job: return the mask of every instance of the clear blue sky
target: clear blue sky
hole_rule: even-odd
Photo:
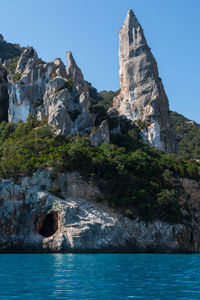
[[[118,32],[124,20],[128,9],[132,8],[142,25],[149,45],[158,63],[160,75],[163,81],[170,104],[170,108],[200,123],[200,0],[82,0],[0,0],[1,17],[0,22],[0,31],[7,41],[19,43],[24,46],[31,45],[36,49],[41,58],[48,61],[60,56],[66,65],[65,52],[71,50],[86,79],[99,90],[115,90],[119,88],[118,68]]]

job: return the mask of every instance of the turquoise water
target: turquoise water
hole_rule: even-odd
[[[200,255],[146,254],[54,254],[0,254],[0,299],[188,299],[200,299]]]

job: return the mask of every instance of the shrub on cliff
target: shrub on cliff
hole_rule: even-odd
[[[0,41],[0,58],[2,58],[2,60],[6,60],[11,59],[15,57],[20,56],[23,51],[24,48],[21,47],[17,44],[8,43],[5,41]]]
[[[182,160],[175,155],[167,154],[150,147],[143,143],[137,132],[133,127],[130,131],[129,126],[124,126],[124,134],[123,136],[112,139],[112,144],[103,144],[100,146],[91,146],[88,137],[75,136],[70,138],[63,136],[56,136],[51,128],[45,120],[39,121],[30,116],[25,124],[21,121],[16,124],[6,123],[4,122],[0,124],[0,173],[2,177],[13,177],[16,179],[20,176],[30,175],[39,168],[53,168],[55,172],[78,171],[91,183],[95,183],[104,193],[111,206],[115,207],[119,207],[125,211],[129,211],[129,216],[137,215],[147,220],[159,218],[168,221],[178,221],[181,217],[178,202],[179,189],[173,186],[170,179],[173,177],[182,176],[199,179],[200,168],[197,164]],[[57,190],[52,190],[53,193],[60,192]]]
[[[188,119],[183,116],[182,115],[175,112],[171,112],[171,116],[174,122],[174,126],[176,131],[176,134],[179,140],[180,156],[188,160],[189,159],[190,160],[191,158],[195,159],[200,160],[200,125],[195,122]]]

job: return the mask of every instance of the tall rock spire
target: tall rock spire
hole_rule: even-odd
[[[78,66],[77,65],[71,51],[69,51],[66,53],[67,59],[67,76],[72,79],[75,83],[84,84],[84,78],[82,72]]]
[[[124,116],[133,121],[140,127],[143,139],[143,140],[148,142],[149,144],[167,152],[177,152],[177,145],[175,133],[169,113],[169,105],[167,97],[165,93],[163,85],[159,76],[157,64],[146,41],[143,30],[132,10],[129,10],[125,20],[119,32],[119,64],[120,68],[119,72],[121,91],[119,95],[114,98],[113,103],[113,107],[118,111],[120,115]]]

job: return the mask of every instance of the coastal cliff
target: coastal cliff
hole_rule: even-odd
[[[28,47],[24,49],[19,57],[3,61],[3,65],[7,70],[8,74],[8,84],[7,93],[9,97],[7,100],[8,118],[9,122],[26,121],[30,113],[38,119],[47,118],[49,124],[57,128],[57,134],[63,134],[67,136],[79,134],[83,135],[87,132],[92,133],[91,140],[95,145],[105,142],[110,142],[110,135],[108,131],[101,134],[102,130],[106,123],[98,124],[97,136],[94,138],[94,131],[91,132],[96,125],[98,117],[91,108],[91,104],[98,99],[98,94],[88,81],[86,81],[81,70],[76,63],[71,51],[67,51],[67,70],[61,59],[57,58],[50,62],[45,62],[38,58],[36,50],[32,47]],[[160,150],[163,150],[169,153],[178,153],[178,145],[175,132],[169,111],[169,103],[163,85],[159,76],[156,60],[154,58],[146,41],[143,30],[132,10],[129,10],[125,20],[119,32],[119,38],[120,92],[113,100],[113,110],[117,111],[119,116],[127,119],[133,122],[137,126],[144,141]],[[3,39],[1,43],[6,43]],[[100,121],[105,121],[105,117]],[[117,131],[120,132],[119,126]]]
[[[192,218],[190,223],[184,222],[181,224],[170,224],[160,221],[145,222],[139,219],[132,220],[110,208],[103,200],[103,195],[97,187],[89,185],[78,173],[62,173],[55,179],[51,171],[38,171],[31,177],[25,177],[21,179],[16,183],[11,180],[1,180],[0,185],[0,197],[1,201],[0,210],[0,252],[187,252],[200,251],[200,237],[197,230],[199,221],[198,216],[194,214],[194,210],[199,209],[200,201],[200,186],[196,182],[185,179],[179,180],[179,184],[184,185],[184,191],[181,197],[182,205],[188,204],[189,209],[185,214],[191,214]],[[53,189],[55,184],[59,186],[60,190]],[[188,200],[188,194],[192,196]]]
[[[157,64],[146,41],[143,30],[132,10],[130,9],[119,33],[120,91],[99,93],[84,77],[71,52],[67,52],[67,69],[59,57],[50,62],[44,62],[33,47],[22,48],[18,45],[8,44],[0,34],[0,218],[0,252],[171,252],[200,252],[200,191],[199,178],[200,170],[198,141],[193,139],[195,145],[194,158],[188,159],[192,151],[183,145],[191,138],[186,137],[181,145],[181,151],[186,158],[177,155],[179,148],[172,118],[174,118],[179,138],[185,133],[180,124],[181,116],[170,113],[168,100],[158,72]],[[193,129],[189,127],[188,131],[194,135]],[[186,120],[187,127],[193,125]]]

